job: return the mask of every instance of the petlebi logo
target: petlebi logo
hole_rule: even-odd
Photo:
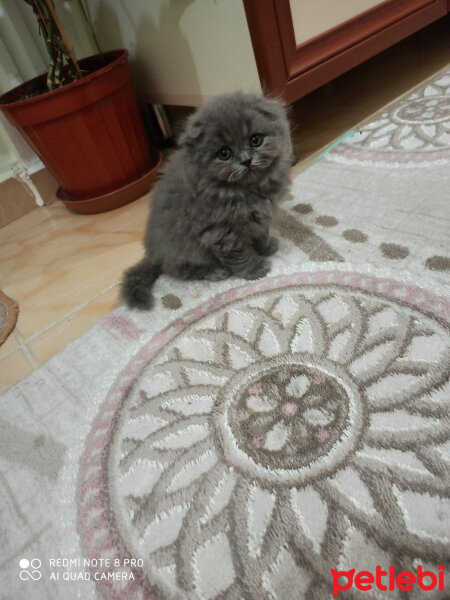
[[[40,569],[42,563],[40,559],[36,558],[31,559],[31,561],[26,558],[22,558],[19,562],[20,571],[19,576],[21,580],[25,581],[30,579],[36,581],[40,580],[42,576]]]
[[[354,568],[347,571],[331,569],[331,573],[333,580],[333,597],[337,597],[340,592],[344,592],[353,587],[361,591],[369,591],[374,588],[383,591],[391,591],[395,590],[410,591],[416,588],[425,591],[437,590],[442,591],[445,589],[445,581],[444,577],[445,565],[441,564],[437,566],[438,572],[437,576],[433,571],[425,570],[419,564],[415,573],[407,570],[396,572],[395,567],[391,565],[385,570],[379,565],[376,566],[375,574],[368,571],[361,571],[356,573]]]

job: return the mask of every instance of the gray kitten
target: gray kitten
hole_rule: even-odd
[[[180,148],[174,152],[152,194],[151,209],[144,242],[145,256],[140,262],[126,271],[122,285],[122,297],[130,308],[149,309],[152,303],[151,286],[162,272],[183,279],[201,279],[220,280],[232,275],[251,280],[265,276],[270,267],[266,257],[277,251],[277,240],[269,236],[269,228],[275,204],[287,192],[292,155],[289,127],[284,108],[279,101],[255,95],[236,93],[218,97],[195,112],[190,118],[180,138]]]

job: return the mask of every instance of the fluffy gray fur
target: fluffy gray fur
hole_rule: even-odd
[[[195,112],[190,118],[179,140],[180,146],[170,158],[152,194],[151,210],[144,241],[145,257],[125,273],[122,285],[122,297],[130,308],[149,309],[152,303],[151,287],[161,272],[183,279],[223,279],[232,274],[245,279],[256,279],[266,275],[270,267],[267,257],[276,251],[278,244],[268,233],[275,205],[284,195],[288,187],[292,153],[289,128],[284,107],[279,101],[255,95],[237,93],[218,97]]]

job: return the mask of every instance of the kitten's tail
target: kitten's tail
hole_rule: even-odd
[[[124,275],[121,288],[121,295],[126,304],[130,308],[137,308],[141,310],[147,310],[151,308],[153,304],[153,299],[151,293],[151,289],[154,283],[162,271],[161,266],[153,264],[148,258],[144,258],[138,263],[127,270]]]

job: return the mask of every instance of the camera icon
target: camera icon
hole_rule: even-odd
[[[19,574],[20,579],[24,581],[31,579],[37,581],[41,579],[42,575],[40,569],[42,562],[37,558],[33,558],[30,562],[27,558],[22,558],[19,562],[19,566],[21,570]]]

